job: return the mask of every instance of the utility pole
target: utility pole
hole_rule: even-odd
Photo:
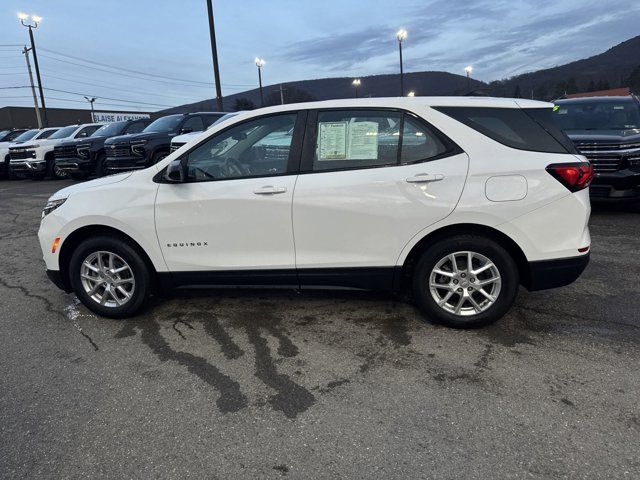
[[[209,24],[210,36],[212,55],[216,93],[217,107],[218,111],[223,112],[223,102],[221,88],[220,76],[218,62],[218,58],[216,42],[212,0],[207,0],[208,18]]]
[[[28,54],[29,50],[25,45],[22,52],[25,56],[28,72],[32,94],[33,95],[34,105],[37,120],[38,128],[41,129],[42,127],[42,121],[41,117],[36,93],[33,78],[30,62]]]
[[[283,87],[281,83],[279,87],[281,102],[281,104],[284,105],[284,102]]]
[[[28,28],[31,45],[31,49],[33,56],[36,75],[42,108],[43,118],[43,123],[45,127],[48,127],[48,119],[41,78],[39,68],[35,43],[33,32],[33,28],[37,28],[42,19],[41,17],[34,15],[28,15],[20,12],[18,15],[22,25]],[[29,20],[30,17],[34,24],[24,22]]]

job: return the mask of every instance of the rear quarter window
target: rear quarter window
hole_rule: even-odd
[[[470,127],[488,137],[508,147],[522,150],[553,153],[572,153],[572,144],[568,139],[566,145],[555,138],[554,134],[565,138],[563,133],[551,124],[544,126],[535,119],[536,115],[527,113],[529,109],[513,108],[467,107],[434,107],[439,111]],[[547,109],[531,109],[536,111],[541,110],[548,110],[550,122],[552,108]],[[537,112],[539,118],[546,118],[544,114]],[[549,130],[554,130],[552,134]]]

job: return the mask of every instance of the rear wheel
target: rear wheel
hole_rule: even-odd
[[[97,237],[85,240],[74,251],[69,266],[69,276],[73,290],[84,305],[92,311],[99,315],[112,318],[126,318],[134,315],[143,307],[149,297],[151,281],[149,269],[139,253],[128,243],[117,238]]]
[[[440,240],[421,255],[414,272],[413,284],[414,294],[418,304],[426,318],[431,321],[455,328],[470,328],[483,326],[497,321],[509,310],[515,299],[519,284],[518,271],[514,261],[507,251],[497,243],[487,238],[473,235],[461,235]]]

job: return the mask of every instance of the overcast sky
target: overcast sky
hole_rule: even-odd
[[[267,61],[262,74],[265,84],[330,76],[361,76],[398,71],[396,32],[402,26],[409,31],[404,46],[406,71],[443,70],[461,74],[468,63],[474,66],[473,76],[486,81],[553,66],[596,54],[640,33],[640,2],[628,0],[609,1],[479,0],[462,1],[448,0],[396,1],[334,0],[312,1],[290,0],[214,0],[223,95],[255,87],[258,75],[252,58],[259,55]],[[43,16],[43,22],[35,32],[44,87],[100,97],[95,108],[123,109],[129,105],[151,110],[213,97],[211,58],[205,0],[160,1],[146,0],[1,0],[0,5],[0,45],[27,43],[28,33],[15,16],[21,10]],[[24,60],[17,47],[0,46],[0,105],[31,105],[30,90],[7,88],[29,85]],[[81,107],[87,104],[80,95],[50,90],[46,92],[48,106]],[[88,64],[86,59],[103,65]]]

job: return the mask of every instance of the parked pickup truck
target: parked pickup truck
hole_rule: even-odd
[[[176,150],[180,148],[195,138],[203,132],[192,132],[190,133],[186,133],[176,136],[171,139],[170,150],[171,153]],[[221,117],[208,127],[207,126],[207,130],[211,128],[215,125],[217,125],[243,112],[244,111],[237,111],[228,113]]]
[[[592,201],[640,201],[640,102],[637,96],[588,97],[560,100],[556,101],[555,116],[557,123],[571,139],[580,153],[588,158],[595,171],[595,177],[590,187],[590,196]]]
[[[30,140],[43,139],[47,138],[56,131],[59,129],[56,127],[49,127],[51,128],[37,129],[31,129],[23,132],[11,140],[0,142],[0,176],[12,178],[10,174],[10,164],[9,147],[23,143]]]
[[[106,173],[105,166],[105,143],[107,139],[116,136],[129,135],[139,133],[152,121],[148,119],[138,119],[136,120],[126,120],[104,125],[98,129],[89,137],[64,141],[54,147],[55,167],[60,170],[69,174],[72,178],[83,179],[93,174],[103,177]]]
[[[46,177],[57,178],[66,178],[69,174],[55,167],[54,156],[54,147],[58,144],[65,140],[72,139],[82,139],[88,137],[104,124],[102,123],[88,123],[90,124],[74,125],[61,128],[46,139],[32,140],[9,148],[10,162],[10,169],[13,174],[21,174],[36,179],[42,179]]]
[[[105,143],[106,159],[105,163],[107,171],[111,173],[116,172],[142,169],[157,163],[169,155],[171,139],[177,135],[194,132],[200,132],[204,130],[225,114],[220,112],[201,112],[195,113],[167,115],[156,120],[147,126],[141,133],[134,135],[119,136],[108,139]]]

